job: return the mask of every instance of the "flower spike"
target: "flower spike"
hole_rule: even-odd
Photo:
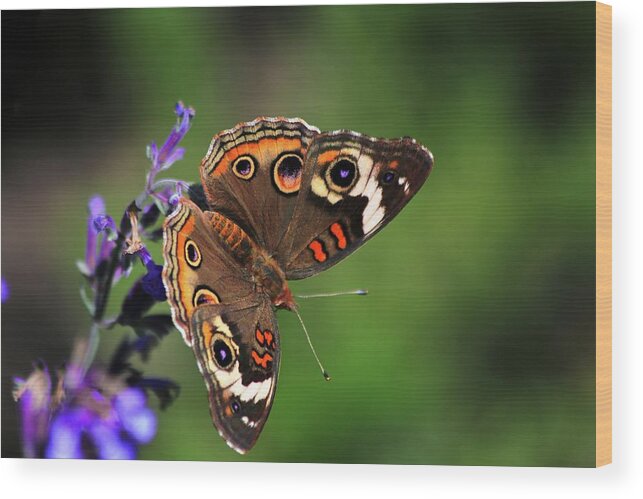
[[[147,176],[145,191],[137,198],[136,205],[142,209],[148,195],[151,196],[164,205],[163,209],[174,206],[181,195],[181,192],[187,188],[187,184],[181,181],[166,179],[155,182],[158,173],[169,168],[177,161],[182,160],[186,150],[178,145],[188,132],[195,113],[193,108],[185,106],[182,102],[177,102],[175,109],[177,117],[177,122],[171,131],[164,144],[159,148],[155,142],[150,143],[147,148],[147,156],[152,164]]]
[[[175,162],[182,159],[185,149],[177,146],[187,133],[191,125],[191,121],[195,114],[194,108],[189,107],[185,107],[181,101],[176,106],[175,111],[177,118],[177,123],[173,128],[160,150],[153,141],[148,147],[148,157],[152,162],[151,172],[157,173],[168,168]]]
[[[18,406],[21,421],[23,455],[27,457],[125,459],[136,459],[139,446],[150,442],[157,433],[157,416],[148,403],[148,393],[154,393],[158,398],[162,410],[179,395],[179,385],[169,379],[144,376],[142,371],[132,365],[131,356],[136,353],[144,361],[160,339],[174,330],[171,314],[146,314],[157,301],[165,301],[165,290],[161,278],[162,266],[156,264],[142,240],[158,241],[160,229],[156,227],[158,219],[177,203],[189,186],[186,182],[173,179],[154,180],[157,174],[184,157],[185,149],[178,145],[190,128],[195,111],[179,102],[174,109],[178,120],[160,149],[154,142],[148,146],[148,157],[152,162],[143,192],[126,209],[119,225],[107,213],[104,199],[96,194],[88,201],[87,236],[84,260],[76,263],[86,280],[80,292],[92,319],[87,337],[76,342],[73,353],[64,367],[51,374],[44,362],[37,362],[30,376],[14,378],[15,385],[13,394]],[[135,282],[122,303],[121,311],[117,318],[105,318],[111,290],[120,277],[129,275],[134,258],[140,258],[148,272]],[[106,368],[95,362],[102,330],[117,324],[130,327],[136,335],[135,340],[124,339]],[[2,278],[2,303],[8,298],[9,286]]]

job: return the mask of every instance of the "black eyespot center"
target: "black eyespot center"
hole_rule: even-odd
[[[233,354],[230,348],[226,342],[221,339],[216,339],[213,346],[213,351],[215,359],[217,363],[220,367],[225,368],[229,367],[233,361]]]
[[[292,178],[296,178],[301,175],[301,171],[303,164],[302,158],[297,155],[293,154],[288,154],[279,162],[278,167],[278,175],[281,177]]]
[[[195,261],[197,258],[196,250],[194,246],[195,245],[189,245],[187,249],[188,253],[188,257],[190,261]]]
[[[330,171],[330,179],[334,185],[341,189],[347,189],[354,183],[356,176],[356,170],[357,170],[355,162],[347,158],[341,158],[332,165]]]
[[[233,400],[230,405],[231,408],[234,413],[238,413],[239,412],[241,408],[240,404],[237,400]]]
[[[242,158],[236,165],[237,166],[237,170],[240,174],[245,175],[249,174],[251,170],[251,165],[250,161],[246,158]]]
[[[303,159],[299,154],[292,152],[288,152],[281,155],[275,162],[273,168],[273,182],[275,186],[282,194],[289,195],[293,195],[297,193],[300,187],[303,168]]]
[[[382,176],[382,183],[388,185],[394,182],[397,177],[397,172],[391,170],[387,170]]]

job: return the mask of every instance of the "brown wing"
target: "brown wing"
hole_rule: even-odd
[[[290,220],[301,183],[304,159],[309,143],[320,131],[299,119],[275,118],[258,118],[252,122],[242,123],[215,136],[201,165],[200,174],[205,193],[210,209],[223,214],[239,225],[263,248],[272,252],[286,229]]]
[[[219,433],[231,448],[243,454],[253,447],[268,417],[274,398],[279,369],[280,351],[276,319],[270,303],[266,301],[258,302],[249,299],[230,304],[204,305],[196,308],[192,318],[193,350],[208,390],[212,420]]]
[[[288,279],[301,279],[323,271],[349,255],[391,221],[419,190],[432,170],[433,158],[430,152],[411,138],[392,140],[375,139],[348,131],[339,131],[316,135],[307,152],[301,189],[290,224],[277,250],[277,258],[281,261]]]
[[[164,259],[163,280],[175,324],[182,334],[187,344],[191,345],[190,319],[196,307],[206,303],[233,302],[255,293],[251,276],[243,265],[244,259],[250,258],[251,244],[244,232],[220,214],[202,211],[192,202],[182,199],[178,207],[165,221],[163,252]]]

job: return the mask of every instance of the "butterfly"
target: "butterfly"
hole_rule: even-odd
[[[199,168],[205,203],[183,197],[164,223],[164,259],[163,280],[175,325],[193,351],[208,391],[210,410],[215,427],[230,447],[243,454],[253,447],[269,415],[276,389],[280,362],[280,341],[275,309],[296,310],[296,304],[287,281],[310,277],[331,267],[355,251],[394,218],[422,186],[434,166],[431,152],[408,136],[397,140],[378,139],[347,130],[323,132],[299,119],[261,117],[215,135]]]

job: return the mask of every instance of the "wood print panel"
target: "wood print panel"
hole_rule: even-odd
[[[165,409],[152,392],[146,402],[157,425],[152,439],[135,447],[137,459],[184,460],[592,467],[610,462],[611,220],[609,8],[592,2],[522,3],[11,11],[2,11],[2,457],[25,457],[22,416],[13,398],[14,378],[26,378],[39,358],[54,372],[71,360],[76,338],[87,338],[92,322],[78,291],[85,281],[75,263],[86,260],[89,198],[100,193],[117,225],[130,202],[142,192],[150,165],[145,147],[153,141],[161,147],[175,122],[174,105],[179,99],[197,111],[182,144],[186,154],[158,177],[199,183],[199,166],[214,134],[260,116],[298,117],[322,130],[350,129],[376,137],[413,137],[432,151],[436,163],[427,183],[391,223],[349,258],[318,276],[291,283],[292,292],[301,295],[367,288],[369,296],[300,300],[300,311],[332,382],[323,381],[297,318],[284,310],[277,313],[281,352],[279,383],[272,409],[255,447],[243,457],[230,449],[212,426],[206,390],[192,353],[173,326],[144,359],[134,355],[132,365],[147,376],[166,378],[181,387],[177,399]],[[101,330],[94,365],[106,365],[123,340],[138,338],[132,327],[120,324]],[[137,260],[131,276],[112,287],[103,320],[117,317],[133,283],[148,270]],[[155,262],[162,263],[161,242],[145,241]],[[169,315],[168,303],[157,302],[149,313]],[[323,243],[334,244],[329,232]]]

